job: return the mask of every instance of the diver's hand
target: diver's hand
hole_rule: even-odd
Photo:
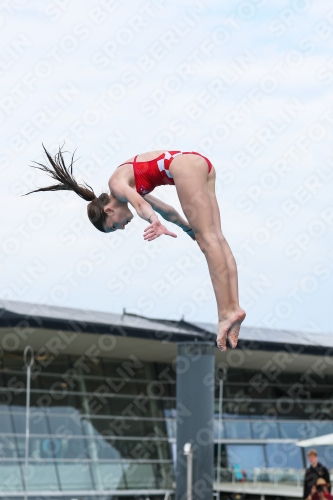
[[[144,230],[144,239],[148,241],[151,241],[164,234],[167,235],[171,236],[175,238],[177,237],[177,235],[167,230],[167,228],[163,226],[159,220],[158,219],[154,221]]]

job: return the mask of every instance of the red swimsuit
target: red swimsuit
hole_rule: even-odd
[[[177,156],[183,154],[195,154],[201,156],[207,161],[208,167],[208,172],[210,172],[212,168],[212,164],[209,159],[199,153],[193,152],[168,151],[156,158],[148,161],[136,161],[137,157],[135,157],[133,162],[127,162],[120,165],[119,166],[129,163],[133,163],[134,178],[137,192],[143,196],[151,192],[157,186],[169,184],[174,186],[174,181],[169,169],[172,160]]]

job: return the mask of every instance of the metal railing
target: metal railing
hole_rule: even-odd
[[[249,469],[242,471],[238,469],[230,468],[224,468],[220,469],[220,483],[250,483],[254,484],[261,483],[271,483],[276,485],[281,484],[288,484],[300,487],[303,483],[305,473],[305,469],[279,468],[261,468],[257,468]],[[217,476],[217,484],[219,482]],[[215,472],[217,474],[217,468]]]

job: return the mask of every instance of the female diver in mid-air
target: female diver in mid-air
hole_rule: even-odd
[[[174,151],[154,151],[141,154],[124,162],[113,173],[108,182],[110,194],[103,193],[97,197],[90,186],[85,183],[86,187],[77,183],[73,176],[73,155],[69,167],[66,167],[61,150],[52,158],[43,145],[50,167],[34,161],[39,166],[35,167],[45,172],[58,182],[58,184],[28,192],[67,190],[72,190],[85,200],[90,202],[87,207],[88,217],[97,230],[107,233],[122,229],[131,221],[133,215],[127,206],[129,202],[140,217],[150,223],[144,231],[144,240],[151,241],[162,235],[177,236],[162,225],[154,211],[158,212],[164,219],[175,224],[185,231],[192,239],[196,240],[207,261],[218,309],[218,324],[217,345],[222,351],[226,350],[226,340],[234,348],[237,344],[240,326],[245,317],[245,313],[239,306],[237,269],[235,260],[221,229],[220,214],[215,192],[216,171],[210,161],[199,153]],[[174,184],[187,221],[172,207],[149,194],[157,185]]]

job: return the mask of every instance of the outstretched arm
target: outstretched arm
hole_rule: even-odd
[[[129,185],[122,182],[113,182],[111,187],[109,182],[109,186],[114,195],[121,201],[130,203],[136,211],[139,217],[149,222],[150,224],[145,231],[144,239],[150,241],[163,234],[164,234],[177,238],[176,234],[169,231],[162,225],[153,209],[152,205],[148,201],[144,199],[132,188]]]
[[[190,227],[189,223],[179,214],[175,208],[170,205],[165,203],[157,198],[149,194],[144,196],[144,198],[151,206],[156,212],[157,212],[166,220],[173,223],[185,231],[191,228]]]
[[[196,239],[193,231],[192,231],[188,221],[183,218],[177,211],[174,207],[165,203],[151,195],[149,194],[144,196],[145,200],[149,202],[153,209],[157,212],[166,220],[173,223],[182,229],[195,241]]]

